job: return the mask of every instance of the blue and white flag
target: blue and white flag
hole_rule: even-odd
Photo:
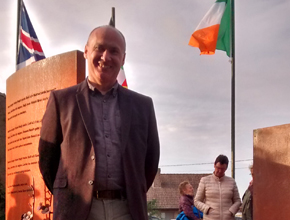
[[[42,49],[29,17],[24,4],[23,1],[21,5],[20,16],[20,24],[19,33],[20,31],[19,38],[19,48],[17,58],[17,64],[16,69],[18,70],[36,61],[38,61],[42,59],[46,59]]]

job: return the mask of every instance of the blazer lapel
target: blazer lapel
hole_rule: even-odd
[[[79,110],[84,124],[90,139],[92,144],[94,145],[94,127],[92,121],[93,116],[90,105],[89,98],[89,90],[86,79],[80,85],[78,92],[77,90],[76,98]]]
[[[119,85],[119,91],[118,95],[119,95],[118,101],[119,99],[119,103],[121,122],[121,149],[122,153],[124,152],[125,148],[127,145],[128,140],[132,117],[131,116],[132,114],[131,97],[127,90],[128,89],[126,89]]]

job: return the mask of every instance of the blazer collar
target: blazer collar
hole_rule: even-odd
[[[76,95],[76,99],[81,116],[86,129],[92,144],[94,145],[94,135],[95,137],[94,127],[92,121],[93,114],[90,106],[89,97],[89,88],[87,82],[87,80],[85,80],[79,84]]]
[[[120,111],[121,123],[121,141],[122,153],[124,152],[125,148],[125,146],[127,146],[130,128],[131,127],[132,113],[132,102],[130,92],[128,89],[124,88],[120,85],[119,84],[118,91],[118,99]]]

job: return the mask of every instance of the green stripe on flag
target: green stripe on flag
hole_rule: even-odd
[[[217,0],[216,3],[220,2],[224,2],[227,3],[227,0]]]
[[[230,5],[229,3],[227,4],[220,24],[218,36],[216,47],[216,49],[224,51],[226,51],[227,54],[230,58],[230,33],[231,35],[230,26],[231,17],[230,12]],[[227,3],[227,0],[218,0],[215,2],[225,2]]]

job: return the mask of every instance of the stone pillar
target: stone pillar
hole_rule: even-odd
[[[0,184],[5,185],[5,131],[6,125],[5,127],[6,115],[6,95],[2,93],[0,93]]]
[[[6,114],[6,95],[2,93],[0,93],[0,218],[1,220],[5,213],[5,198],[4,200],[5,193],[4,195],[5,187],[5,160],[5,142]]]
[[[253,194],[254,208],[253,219],[257,220],[276,219],[282,220],[290,219],[290,204],[289,200],[290,196],[290,152],[290,124],[282,125],[254,130],[254,163],[253,186],[254,196]]]

